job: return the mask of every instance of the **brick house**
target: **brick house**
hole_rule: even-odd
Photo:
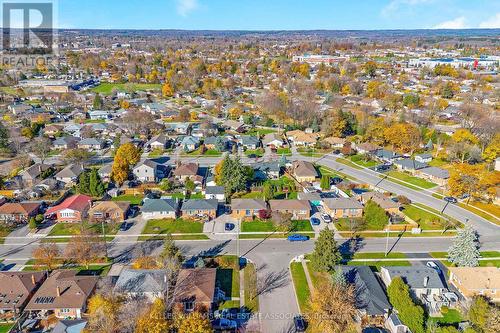
[[[78,194],[77,195],[73,195],[67,198],[61,203],[58,205],[51,207],[46,211],[45,216],[50,217],[55,215],[58,222],[81,222],[88,217],[88,212],[91,206],[92,200],[90,196]]]

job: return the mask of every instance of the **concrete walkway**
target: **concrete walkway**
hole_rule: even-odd
[[[310,291],[312,292],[314,289],[314,285],[313,285],[309,270],[308,269],[307,265],[305,260],[301,260],[301,262],[303,269],[305,273],[307,283]]]

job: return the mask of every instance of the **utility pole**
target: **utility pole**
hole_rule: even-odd
[[[385,255],[385,257],[387,257],[389,249],[389,228],[385,229],[387,230],[386,239]]]

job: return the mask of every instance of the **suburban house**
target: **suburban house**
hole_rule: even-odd
[[[284,213],[288,213],[292,214],[292,219],[296,220],[309,219],[311,211],[311,206],[308,200],[289,199],[291,200],[269,200],[270,208],[272,212]]]
[[[100,139],[92,138],[86,138],[78,142],[77,146],[82,149],[91,150],[100,150],[104,148],[104,141]]]
[[[170,140],[166,135],[162,134],[158,134],[150,139],[145,145],[146,148],[152,150],[156,149],[160,149],[162,150],[169,147]]]
[[[120,222],[124,221],[127,217],[130,207],[130,203],[125,201],[98,201],[94,203],[93,202],[92,206],[89,210],[89,216],[91,221],[96,222],[105,221]]]
[[[364,192],[358,196],[359,201],[365,205],[370,199],[377,204],[391,215],[403,215],[400,210],[401,204],[390,199],[390,198],[379,192]]]
[[[445,186],[447,185],[450,174],[448,170],[442,168],[431,166],[429,167],[423,168],[417,171],[417,175],[441,186]]]
[[[57,270],[52,273],[35,293],[25,308],[25,310],[31,313],[37,313],[39,318],[45,318],[51,314],[63,319],[72,318],[80,319],[86,310],[87,300],[94,292],[99,278],[95,276],[88,276],[78,275],[78,271],[74,270]]]
[[[253,164],[254,174],[254,179],[257,180],[278,179],[282,173],[282,167],[278,161],[269,161],[265,162],[260,162]]]
[[[500,302],[500,268],[496,267],[449,267],[449,282],[454,285],[466,299],[472,298],[474,296],[479,295],[487,297],[492,301],[497,303]]]
[[[198,175],[198,171],[199,167],[197,163],[186,163],[182,164],[182,163],[177,166],[173,172],[173,175],[178,179],[184,182],[187,178],[188,178],[192,179]]]
[[[63,169],[55,175],[56,180],[60,181],[66,184],[71,184],[76,182],[79,176],[84,170],[83,166],[80,164],[70,164]]]
[[[256,199],[232,199],[231,204],[231,216],[236,219],[253,219],[254,217],[258,217],[259,211],[263,210],[267,210],[267,205],[264,200]]]
[[[287,139],[291,141],[297,146],[304,146],[308,147],[313,146],[317,143],[318,135],[313,133],[307,133],[303,131],[299,130],[294,130],[292,131],[288,131],[286,134]]]
[[[380,322],[371,322],[374,324],[383,324],[383,323],[389,314],[392,307],[388,300],[382,287],[378,281],[377,278],[369,266],[339,266],[343,273],[347,283],[354,285],[356,298],[356,306],[361,316],[367,318],[371,321],[380,320]]]
[[[376,158],[382,161],[387,162],[391,162],[394,160],[402,157],[401,155],[393,151],[385,149],[378,149],[371,153],[375,158]]]
[[[46,125],[43,129],[43,134],[52,138],[62,131],[62,127],[61,125],[49,124],[50,125]]]
[[[33,295],[43,282],[46,276],[46,272],[10,272],[0,272],[0,295],[3,295],[0,298],[0,320],[10,320],[18,317]]]
[[[68,149],[72,149],[77,148],[78,144],[80,140],[79,138],[71,136],[66,136],[64,137],[60,137],[53,141],[53,145],[54,149],[63,150]]]
[[[359,154],[372,154],[379,149],[380,149],[380,147],[374,144],[367,142],[364,143],[356,144],[354,147]]]
[[[388,318],[385,324],[385,327],[392,333],[405,333],[410,332],[409,328],[401,322],[400,318],[399,318],[395,312],[393,312]]]
[[[322,142],[327,144],[332,148],[336,148],[338,149],[343,148],[344,144],[348,141],[344,138],[334,137],[327,137],[322,140]]]
[[[76,319],[74,320],[61,320],[57,322],[57,323],[51,332],[52,333],[79,333],[83,332],[88,322],[87,320],[80,319]]]
[[[176,283],[174,294],[174,307],[179,310],[188,313],[195,311],[204,312],[211,312],[212,309],[215,303],[225,298],[224,294],[216,285],[216,275],[217,269],[213,268],[195,268],[193,269],[181,269],[179,272]]]
[[[214,199],[189,199],[182,202],[181,213],[183,218],[195,218],[193,219],[202,218],[208,218],[209,220],[213,219],[217,217],[218,204],[218,200]]]
[[[167,278],[165,270],[155,269],[136,269],[124,268],[121,272],[115,285],[114,291],[121,294],[124,294],[129,297],[134,298],[138,297],[145,298],[152,302],[157,298],[163,298],[167,290]]]
[[[315,167],[311,162],[303,161],[294,161],[292,165],[292,171],[291,171],[296,180],[300,182],[300,183],[305,182],[314,182],[318,177],[319,176],[317,171]]]
[[[240,133],[243,132],[245,126],[244,123],[237,121],[229,119],[227,120],[226,120],[222,123],[222,127],[226,129]]]
[[[387,288],[394,277],[400,276],[409,287],[412,297],[421,302],[432,313],[439,313],[442,306],[450,306],[451,304],[450,299],[445,295],[448,291],[441,279],[439,272],[433,268],[412,266],[385,266],[381,268],[381,278]]]
[[[24,187],[31,187],[35,185],[41,180],[42,180],[42,173],[52,168],[48,165],[44,164],[36,163],[26,169],[22,172],[21,171],[20,175],[22,179]]]
[[[415,155],[414,159],[419,162],[422,163],[428,163],[432,161],[432,154],[428,153],[422,153],[424,154],[419,154]]]
[[[35,216],[39,213],[40,204],[35,202],[23,202],[17,203],[11,202],[13,203],[5,203],[0,206],[0,222],[11,224],[26,223],[28,222],[30,218]]]
[[[179,208],[179,202],[175,199],[145,199],[143,205],[141,209],[142,217],[147,220],[152,219],[158,219],[167,218],[176,219]]]
[[[328,198],[323,200],[323,206],[326,212],[334,219],[345,218],[351,217],[352,218],[357,218],[362,217],[363,213],[363,205],[355,199],[349,198]]]
[[[205,190],[204,191],[205,199],[215,199],[219,201],[225,201],[225,187],[223,186],[206,186]]]
[[[133,173],[136,179],[143,182],[157,182],[164,178],[168,176],[168,172],[169,170],[168,166],[161,164],[149,159],[147,159],[138,163],[133,169]]]
[[[196,150],[200,145],[200,141],[199,138],[191,136],[185,136],[182,141],[181,144],[184,150],[188,152]]]
[[[89,196],[80,194],[76,194],[69,197],[59,204],[55,206],[51,207],[46,211],[45,216],[50,217],[55,215],[58,222],[81,222],[88,217],[88,212],[91,206],[92,198]]]
[[[263,145],[271,147],[277,147],[275,148],[282,147],[283,147],[284,144],[281,135],[280,135],[276,133],[267,133],[262,140]]]
[[[260,140],[258,137],[249,135],[244,135],[246,136],[241,136],[240,141],[242,147],[246,149],[254,150],[260,147]]]
[[[429,166],[427,163],[423,163],[413,159],[399,159],[395,161],[394,160],[394,164],[399,170],[406,171],[407,171],[413,174],[418,170],[425,168]]]
[[[104,181],[108,181],[111,179],[112,167],[112,163],[104,164],[104,165],[98,169],[98,173],[102,180]]]

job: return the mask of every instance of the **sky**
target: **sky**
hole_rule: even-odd
[[[303,30],[322,29],[345,30],[410,29],[500,28],[500,0],[306,0],[82,0],[57,0],[58,26],[62,28],[137,29],[175,29],[198,30]]]

